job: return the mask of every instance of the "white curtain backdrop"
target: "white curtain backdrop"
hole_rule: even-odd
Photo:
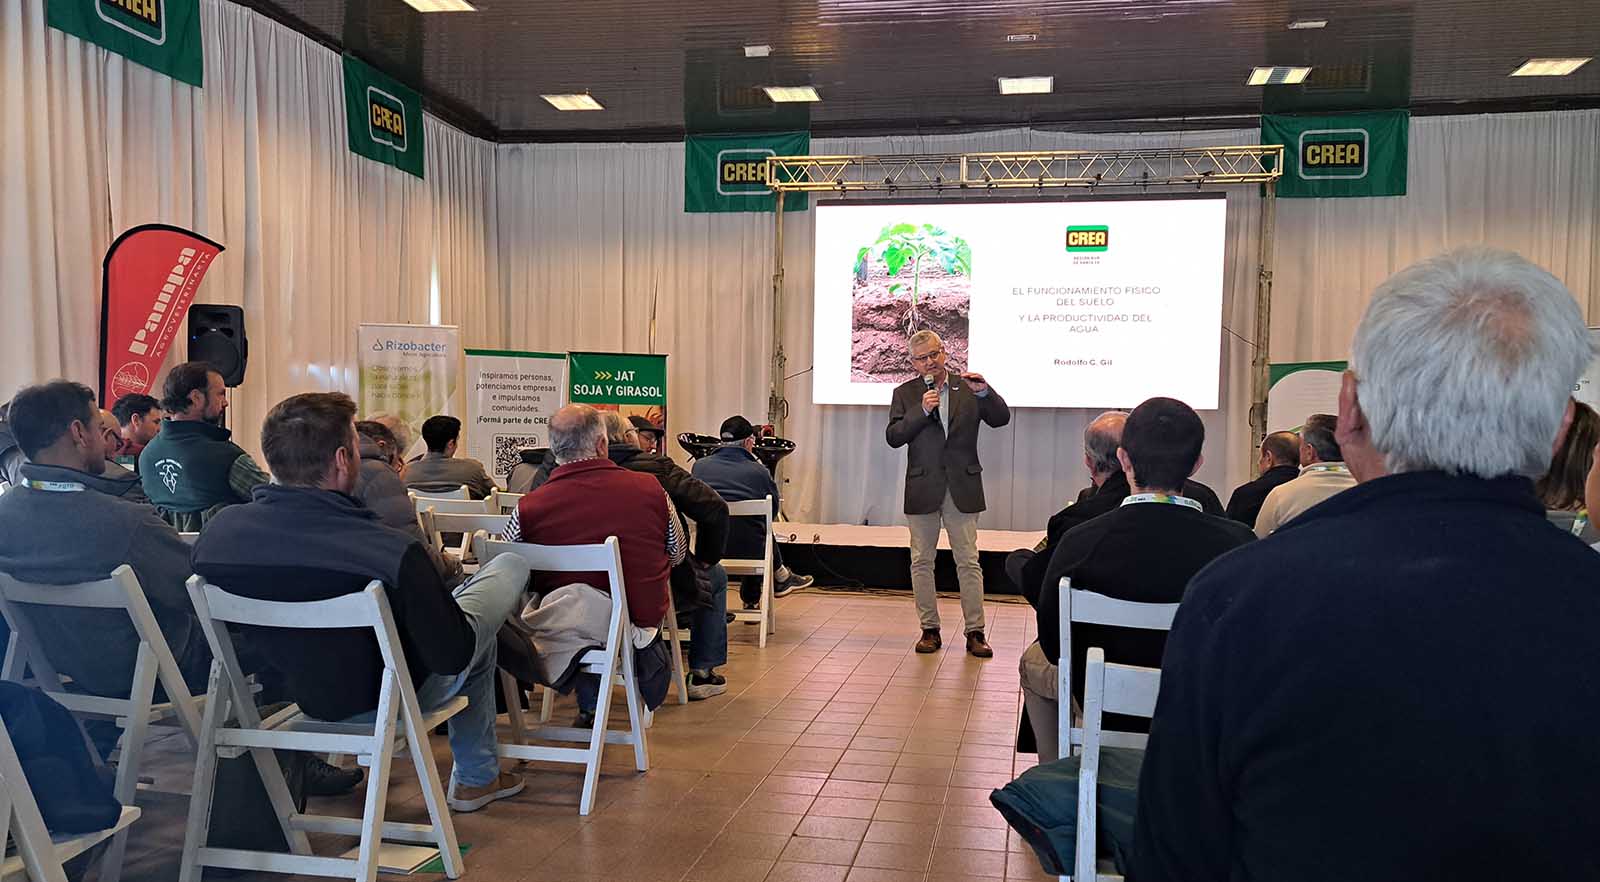
[[[268,406],[295,391],[355,388],[354,327],[362,320],[458,323],[466,345],[522,349],[652,351],[669,354],[669,428],[710,433],[731,412],[763,420],[770,377],[772,215],[684,213],[682,144],[491,145],[427,118],[427,180],[352,155],[346,147],[340,60],[325,48],[224,0],[202,0],[207,87],[196,91],[45,26],[42,0],[10,0],[0,11],[0,277],[6,310],[0,326],[0,393],[52,375],[95,381],[100,260],[114,235],[135,224],[160,221],[190,227],[227,245],[200,292],[200,301],[244,305],[251,339],[250,375],[237,393],[232,424],[247,449]],[[1356,321],[1373,287],[1395,269],[1449,247],[1482,242],[1522,252],[1567,282],[1590,317],[1600,308],[1600,111],[1417,118],[1411,126],[1409,196],[1377,199],[1278,200],[1272,360],[1343,359]],[[800,445],[783,470],[786,513],[797,522],[899,523],[904,454],[882,443],[887,408],[811,405],[811,216],[808,211],[785,216],[784,344],[788,357],[788,435]],[[983,527],[1034,530],[1084,483],[1079,436],[1092,412],[1018,409],[1010,427],[984,433],[981,445],[989,503]],[[1223,497],[1249,474],[1247,422],[1259,201],[1252,189],[1230,190],[1224,328],[1196,330],[1222,337],[1221,409],[1207,414],[1207,459],[1199,475]],[[1014,130],[950,136],[812,140],[817,154],[1256,143],[1255,129],[1151,135],[1110,135]]]

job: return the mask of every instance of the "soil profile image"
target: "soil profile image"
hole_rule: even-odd
[[[972,254],[968,241],[935,225],[903,222],[885,226],[874,241],[859,247],[853,269],[851,375],[852,382],[901,382],[911,374],[906,355],[906,339],[918,330],[930,329],[942,338],[950,370],[959,372],[967,368]]]

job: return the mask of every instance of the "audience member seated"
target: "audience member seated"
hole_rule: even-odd
[[[666,456],[663,443],[664,432],[647,418],[639,415],[634,415],[627,418],[637,433],[637,445],[643,453]]]
[[[102,434],[105,460],[104,478],[116,481],[130,481],[129,489],[123,497],[130,501],[148,504],[149,500],[143,491],[136,473],[120,464],[117,460],[123,456],[123,440],[118,422],[112,411],[97,410],[97,430]]]
[[[557,465],[550,448],[524,449],[519,451],[519,461],[507,478],[507,491],[514,493],[527,493],[543,485]]]
[[[122,563],[131,566],[191,691],[205,692],[212,657],[186,591],[185,581],[191,575],[189,546],[148,506],[129,500],[140,480],[130,474],[106,476],[105,436],[90,388],[64,379],[19,390],[10,410],[11,423],[28,461],[22,465],[21,484],[0,497],[0,569],[20,580],[48,584],[67,584],[104,579]],[[139,642],[124,612],[39,607],[31,615],[61,672],[93,694],[126,696]]]
[[[172,367],[164,383],[162,405],[168,415],[159,432],[141,452],[138,469],[144,492],[160,513],[180,531],[199,531],[220,508],[248,501],[254,487],[270,482],[270,478],[245,451],[231,441],[231,432],[219,424],[228,405],[223,377],[204,362],[188,362]]]
[[[1300,438],[1295,432],[1285,431],[1269,434],[1262,442],[1258,464],[1259,477],[1236,488],[1228,502],[1226,516],[1253,529],[1266,496],[1276,487],[1292,480],[1299,475]]]
[[[1091,486],[1080,492],[1076,501],[1048,519],[1045,542],[1034,549],[1019,550],[1008,556],[1005,566],[1007,574],[1023,594],[1038,593],[1043,589],[1044,573],[1061,538],[1072,528],[1118,508],[1130,492],[1129,484],[1116,455],[1128,413],[1120,411],[1109,411],[1101,414],[1086,427],[1084,435],[1084,463],[1090,474]],[[1225,510],[1212,490],[1199,482],[1187,478],[1182,485],[1182,496],[1201,503],[1204,513],[1221,516]]]
[[[251,502],[219,511],[197,542],[193,553],[194,570],[211,582],[241,596],[284,602],[309,602],[360,592],[373,579],[381,580],[423,708],[435,707],[460,694],[469,698],[469,706],[447,722],[454,763],[447,802],[454,811],[469,812],[522,790],[522,780],[499,769],[495,736],[496,631],[517,606],[529,573],[525,561],[507,554],[489,562],[451,595],[421,541],[382,525],[377,515],[352,497],[360,467],[353,401],[341,393],[315,393],[292,396],[275,406],[263,422],[260,446],[279,483],[257,487]],[[377,704],[383,662],[373,637],[344,630],[246,629],[269,664],[285,675],[287,695],[311,716],[328,720],[369,718]]]
[[[622,468],[651,475],[661,484],[679,515],[692,519],[696,523],[695,546],[690,555],[671,569],[671,584],[675,606],[681,619],[686,619],[693,638],[690,646],[688,691],[691,701],[712,697],[726,691],[726,680],[714,670],[727,663],[726,573],[720,564],[727,539],[729,521],[727,505],[716,491],[665,457],[648,454],[636,444],[642,433],[615,411],[603,411],[602,416],[608,436],[608,458]]]
[[[20,465],[27,459],[16,441],[8,420],[9,402],[0,404],[0,480],[12,484],[21,483]]]
[[[421,531],[416,508],[398,474],[398,444],[391,431],[382,424],[374,421],[356,422],[359,448],[360,466],[353,496],[376,514],[381,523],[404,533],[423,544],[438,570],[447,588],[453,588],[463,580],[462,562],[451,555],[442,554]]]
[[[558,464],[547,482],[521,499],[509,526],[508,539],[543,545],[599,544],[614,535],[619,541],[633,647],[641,648],[659,637],[659,628],[668,610],[670,569],[686,557],[686,540],[671,500],[658,481],[648,475],[630,472],[610,461],[608,439],[600,412],[584,404],[563,406],[551,419],[548,427],[552,451]],[[598,591],[610,591],[605,574],[535,574],[534,588],[541,598],[568,584],[584,584]],[[600,687],[597,676],[586,674],[575,677],[579,715],[576,726],[590,727]]]
[[[160,402],[150,395],[139,393],[127,393],[116,400],[111,409],[118,425],[122,442],[119,456],[131,459],[130,467],[137,471],[138,458],[144,448],[161,431],[162,413]]]
[[[1592,467],[1596,443],[1600,441],[1600,416],[1587,404],[1575,402],[1571,425],[1548,470],[1535,484],[1535,492],[1540,498],[1552,523],[1591,544],[1600,541],[1600,533],[1592,525],[1585,502],[1585,480]]]
[[[1040,590],[1027,594],[1036,611],[1038,640],[1024,651],[1020,667],[1026,714],[1033,729],[1041,763],[1057,758],[1057,692],[1060,637],[1059,579],[1070,576],[1073,587],[1124,600],[1151,603],[1179,603],[1191,577],[1220,555],[1255,539],[1249,529],[1231,520],[1204,512],[1199,502],[1181,494],[1185,481],[1203,462],[1204,427],[1198,415],[1184,403],[1170,398],[1151,398],[1127,415],[1116,456],[1132,491],[1112,511],[1072,528],[1062,538],[1051,558]],[[1075,623],[1072,630],[1072,699],[1081,703],[1086,652],[1091,647],[1103,648],[1109,662],[1160,668],[1166,632]],[[1107,714],[1106,729],[1144,732],[1146,720]]]
[[[725,420],[720,427],[721,446],[709,455],[693,462],[692,475],[711,487],[727,502],[758,500],[771,495],[774,519],[780,508],[780,495],[774,476],[753,454],[756,439],[754,426],[744,417],[736,415]],[[759,559],[764,557],[765,526],[753,516],[730,519],[726,555],[736,559]],[[784,565],[778,544],[773,543],[773,588],[775,597],[781,597],[797,589],[809,587],[814,581],[812,577],[796,574]],[[740,593],[745,609],[757,609],[761,597],[762,577],[745,575],[741,578]]]
[[[388,429],[394,438],[396,443],[395,454],[397,461],[397,473],[404,475],[406,461],[414,439],[411,427],[398,416],[386,413],[379,413],[371,416],[368,421],[378,423]]]
[[[191,571],[189,547],[139,495],[139,478],[107,460],[106,449],[115,433],[113,416],[94,408],[94,393],[82,384],[59,380],[19,391],[13,411],[19,438],[30,460],[22,466],[22,485],[0,497],[0,569],[25,582],[67,584],[104,579],[121,564],[129,564],[135,574],[189,690],[196,695],[206,692],[212,657],[184,585]],[[138,651],[138,638],[122,611],[39,607],[31,615],[60,672],[89,694],[126,697]],[[352,790],[363,778],[360,769],[342,770],[315,759],[307,768],[306,793],[334,796]],[[114,745],[119,731],[99,720],[85,726],[104,754]],[[261,673],[260,658],[242,643],[241,662],[253,673]],[[157,683],[157,701],[165,700],[165,690]]]
[[[1255,534],[1264,538],[1312,507],[1355,485],[1355,480],[1343,461],[1341,449],[1335,436],[1338,421],[1336,415],[1312,414],[1301,431],[1299,476],[1268,492],[1255,523]]]
[[[456,456],[461,428],[460,419],[445,415],[436,415],[426,420],[422,427],[422,435],[428,451],[420,458],[409,463],[405,469],[404,478],[406,486],[422,494],[452,491],[465,485],[472,499],[484,499],[496,488],[481,462],[471,458]]]
[[[1571,416],[1570,390],[1594,356],[1582,314],[1571,293],[1551,274],[1510,253],[1468,248],[1413,265],[1378,286],[1357,326],[1339,399],[1338,442],[1358,484],[1287,524],[1273,538],[1222,558],[1193,579],[1167,643],[1160,694],[1140,782],[1130,878],[1151,882],[1245,879],[1593,879],[1600,867],[1600,849],[1590,823],[1600,767],[1590,734],[1600,727],[1600,556],[1548,524],[1531,480],[1545,473]]]

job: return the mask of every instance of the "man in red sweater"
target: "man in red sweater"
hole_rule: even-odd
[[[607,435],[600,413],[587,405],[575,404],[560,409],[549,422],[551,451],[558,465],[544,484],[523,497],[507,529],[507,539],[546,545],[600,544],[613,535],[619,539],[629,619],[636,629],[653,631],[662,625],[670,597],[669,574],[672,566],[683,561],[688,549],[676,511],[659,482],[650,475],[626,470],[609,460]],[[604,573],[534,573],[534,590],[541,595],[563,585],[582,583],[604,592],[610,590]],[[576,680],[580,727],[589,724],[600,688],[596,676],[582,675]]]

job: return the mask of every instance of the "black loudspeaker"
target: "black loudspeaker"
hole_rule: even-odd
[[[227,387],[235,387],[242,384],[245,374],[248,352],[243,308],[237,306],[192,304],[188,311],[188,337],[187,360],[207,362],[221,374]]]

